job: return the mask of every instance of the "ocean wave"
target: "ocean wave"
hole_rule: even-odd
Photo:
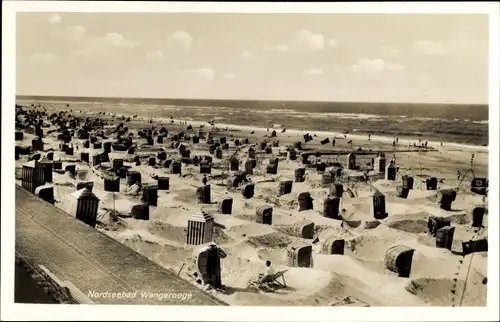
[[[343,113],[321,112],[306,112],[287,109],[273,109],[269,110],[255,110],[251,112],[263,114],[280,114],[284,116],[297,116],[295,115],[303,116],[307,116],[315,118],[332,117],[336,118],[357,119],[387,118],[388,116],[369,114],[358,113],[360,114],[352,113]]]
[[[299,113],[301,112],[291,109],[272,109],[268,111],[265,112],[276,113]]]
[[[435,117],[414,117],[410,119],[413,119],[411,120],[427,121],[446,120],[441,118]]]

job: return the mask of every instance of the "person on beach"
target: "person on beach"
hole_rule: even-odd
[[[266,262],[266,266],[265,271],[263,274],[259,274],[259,282],[262,283],[263,283],[269,280],[275,274],[275,270],[274,269],[271,265],[272,265],[271,261],[267,260]]]
[[[207,185],[208,180],[206,175],[204,175],[202,181],[204,185]]]

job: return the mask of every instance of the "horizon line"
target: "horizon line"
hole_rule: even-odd
[[[228,98],[200,98],[166,97],[134,97],[102,96],[80,96],[58,95],[16,94],[16,99],[23,98],[54,98],[61,99],[65,98],[82,99],[117,99],[140,100],[181,100],[204,101],[228,101],[249,102],[253,101],[258,102],[272,102],[295,103],[343,103],[366,104],[394,104],[417,105],[440,105],[477,106],[489,108],[489,103],[468,103],[446,102],[409,102],[387,101],[383,102],[373,101],[338,101],[316,100],[297,100],[275,99],[250,99]]]

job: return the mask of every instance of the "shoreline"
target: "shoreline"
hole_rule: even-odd
[[[226,128],[234,130],[244,131],[267,132],[267,128],[258,125],[254,126],[223,123],[214,122],[214,125],[209,124],[210,121],[205,121],[193,120],[188,117],[184,118],[147,117],[136,113],[124,112],[110,114],[116,117],[131,117],[137,114],[136,120],[140,118],[144,121],[152,119],[161,124],[170,124],[172,120],[176,123],[185,122],[194,126],[209,126],[215,128]],[[441,150],[449,150],[449,147],[488,153],[490,146],[468,144],[446,141],[442,141],[443,147],[440,142],[433,140],[428,140],[428,146]],[[286,133],[302,135],[308,133],[312,135],[334,138],[343,138],[343,133],[334,131],[325,131],[319,130],[286,128]],[[395,138],[394,136],[372,135],[370,140],[383,143],[391,143]],[[346,139],[356,141],[367,141],[367,134],[358,134],[348,133]],[[407,137],[399,137],[398,144],[408,145],[418,141],[418,139],[411,139]],[[89,110],[82,110],[84,115],[88,114],[98,117],[97,112]],[[270,127],[269,130],[281,131],[284,127]],[[47,108],[49,110],[62,110],[62,108],[52,106]]]
[[[343,136],[343,133],[331,131],[305,130],[293,129],[286,129],[286,132],[303,135],[307,133],[313,135],[315,134],[319,136],[333,136],[336,138],[339,136]],[[443,141],[443,147],[454,147],[468,149],[472,149],[480,151],[488,151],[490,147],[486,146],[474,145],[451,142],[447,142]],[[219,125],[225,127],[236,129],[241,129],[250,130],[250,129],[267,132],[266,128],[234,125],[231,124],[215,123],[215,125]],[[378,135],[371,135],[371,140],[379,142],[391,142],[395,139],[393,137]],[[355,141],[363,140],[367,140],[367,135],[355,134],[349,133],[347,135],[348,139],[357,140]],[[415,142],[417,140],[412,140],[405,138],[399,138],[399,144],[407,144]],[[428,146],[433,147],[441,148],[440,142],[434,141],[428,141]],[[283,128],[269,128],[276,130]]]
[[[200,121],[185,119],[174,118],[172,119],[158,117],[152,119],[157,121],[160,120],[162,124],[168,124],[172,120],[177,123],[180,122],[186,122],[194,126],[206,125],[216,128],[226,128],[234,130],[247,131],[253,131],[267,133],[267,128],[259,126],[249,126],[214,122],[214,126],[210,125],[208,121]],[[427,141],[429,147],[434,147],[438,149],[442,148],[451,147],[484,152],[489,152],[489,146],[484,146],[458,143],[454,142],[447,142],[443,141],[443,147],[441,147],[440,142],[434,141]],[[286,128],[286,133],[301,135],[308,133],[314,135],[336,138],[341,135],[343,140],[343,133],[339,132],[301,129],[290,129]],[[371,140],[378,142],[389,143],[393,141],[393,137],[378,135],[371,135]],[[367,135],[349,133],[347,136],[354,141],[367,141]],[[400,138],[398,144],[408,144],[419,140],[412,140],[405,138]],[[268,130],[276,130],[277,134],[285,127],[272,127]],[[121,113],[114,116],[133,116]],[[141,116],[143,120],[147,120],[149,118]]]

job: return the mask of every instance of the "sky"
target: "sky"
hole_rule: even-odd
[[[69,13],[23,12],[16,15],[16,95],[39,95],[117,97],[236,99],[435,103],[471,103],[486,104],[488,99],[488,15],[431,14],[245,14],[181,13]]]

